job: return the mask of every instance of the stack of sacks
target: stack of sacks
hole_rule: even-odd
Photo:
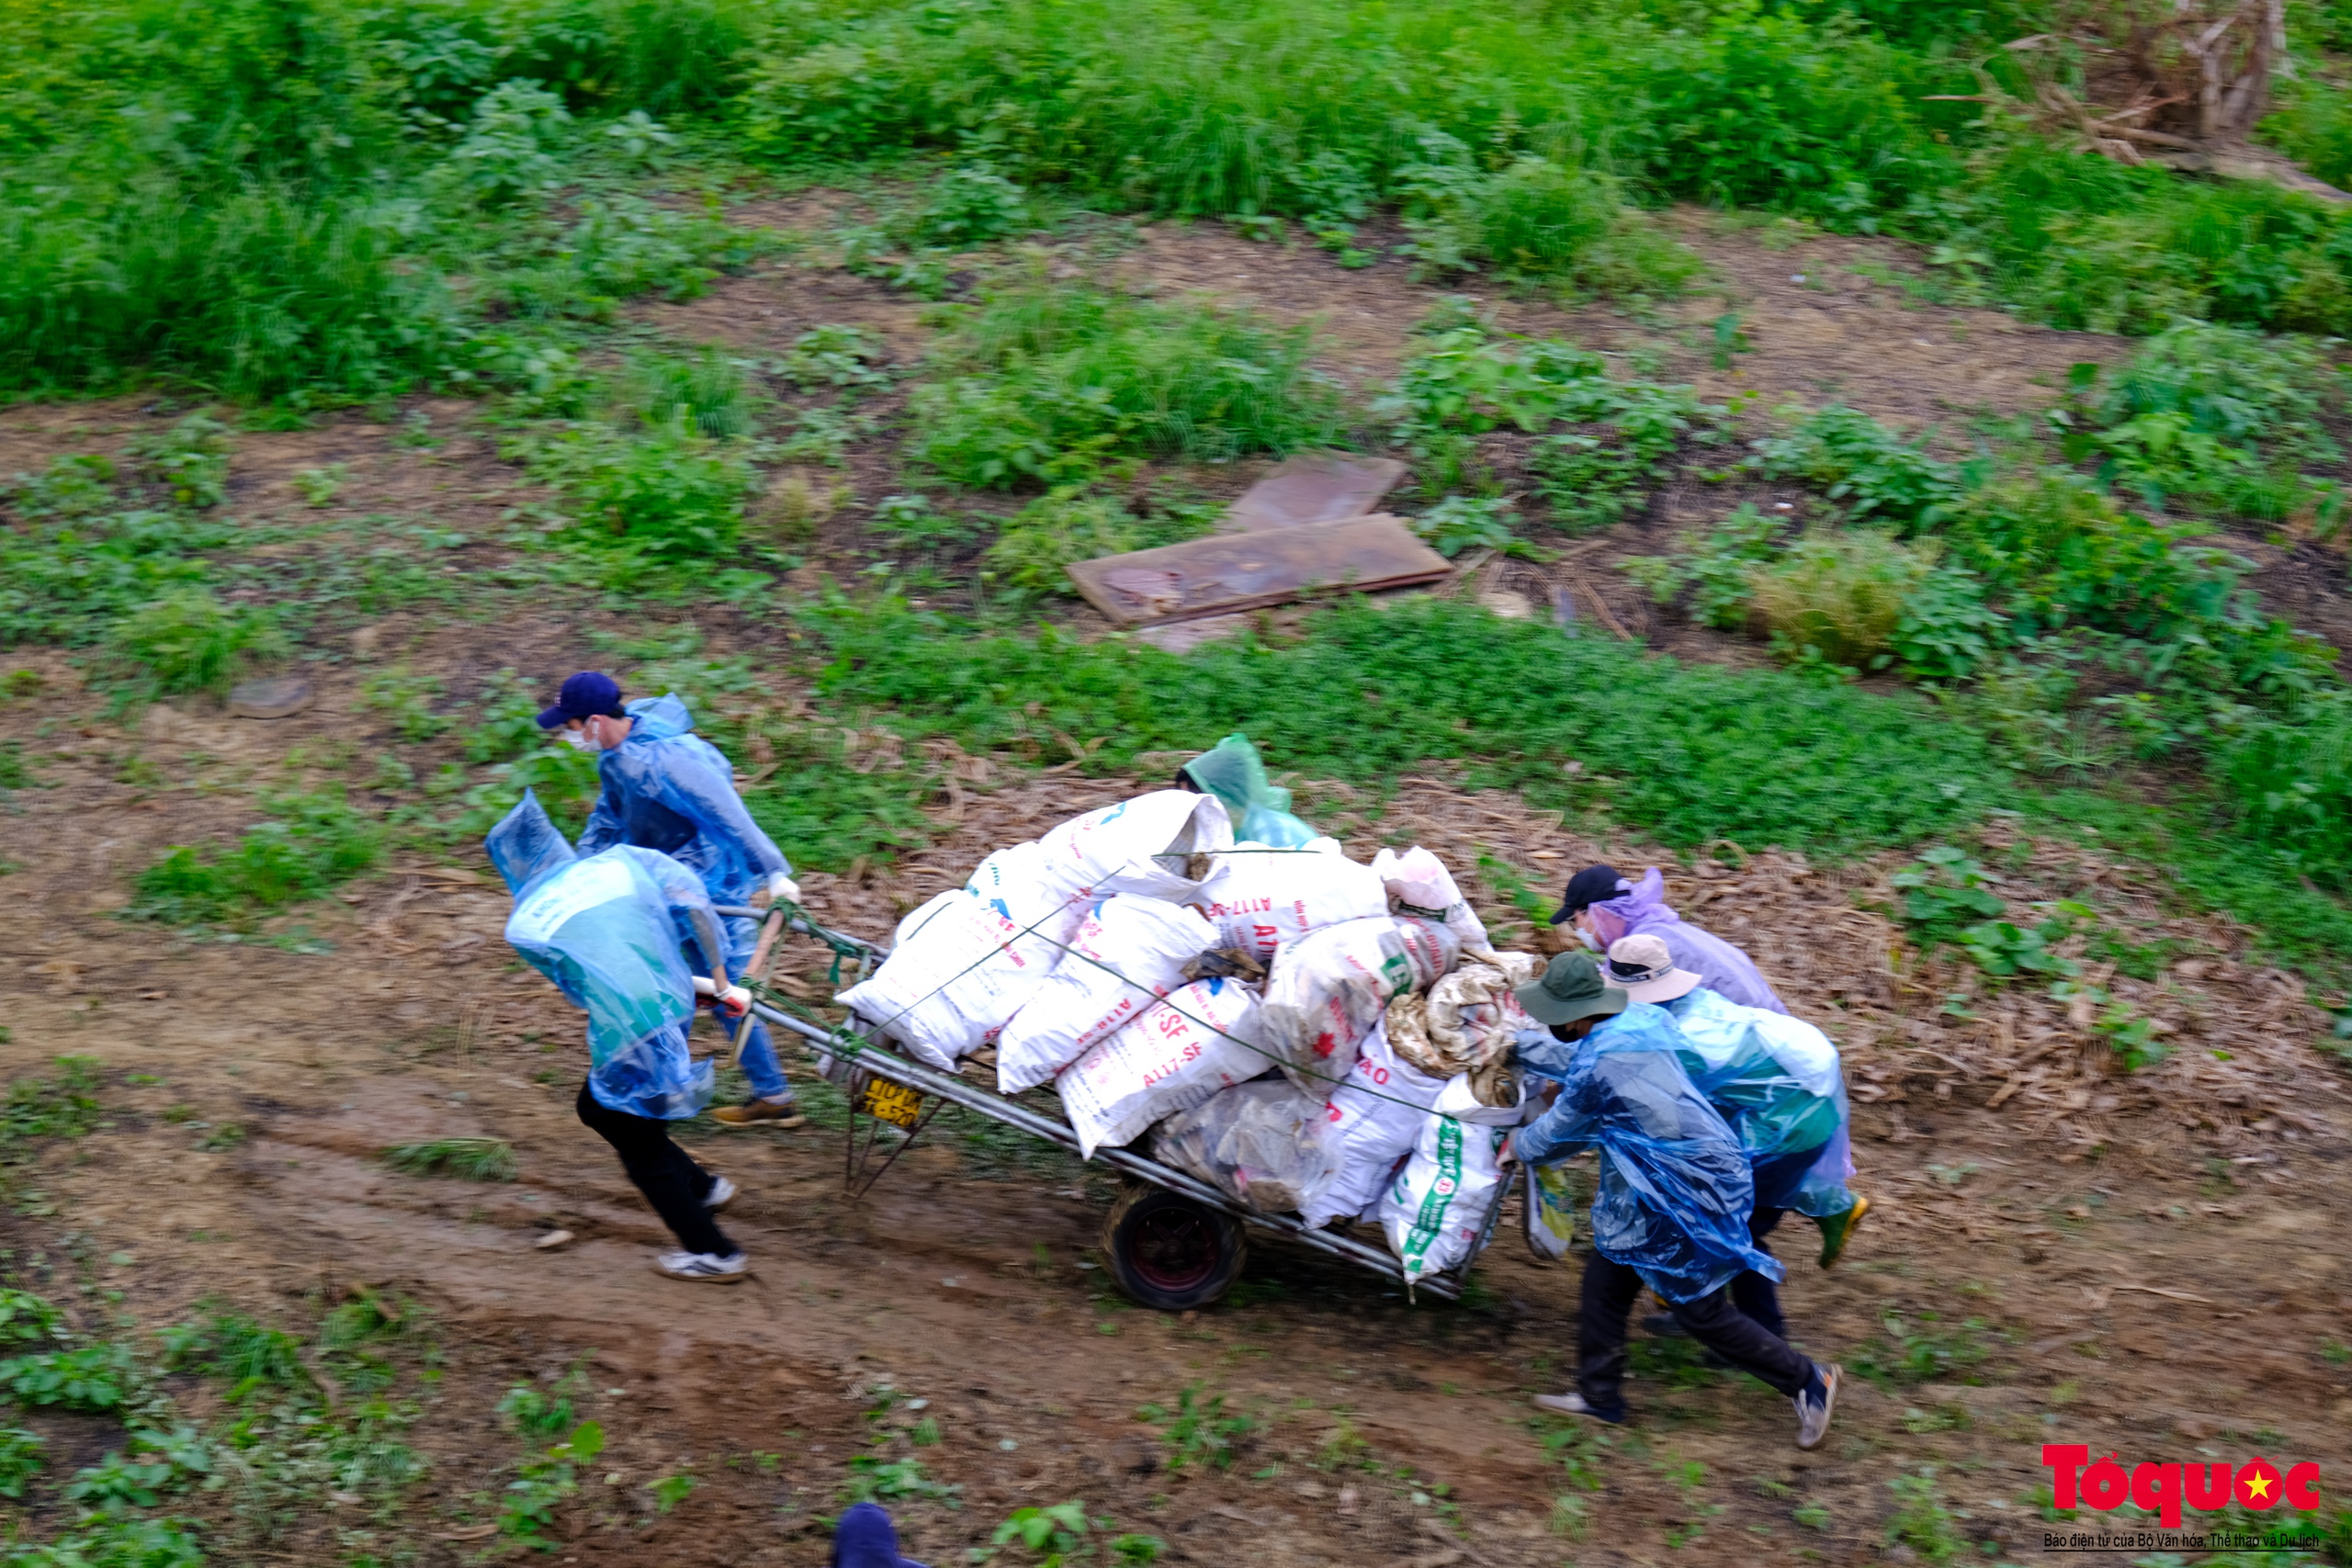
[[[990,1044],[1059,968],[1079,930],[1100,900],[1115,893],[1185,904],[1197,896],[1199,885],[1183,874],[1189,857],[1231,848],[1231,829],[1223,806],[1213,797],[1168,789],[1073,818],[1036,840],[1001,851],[985,860],[966,887],[941,894],[901,920],[891,954],[875,975],[836,998],[922,1062],[949,1071],[957,1058]]]

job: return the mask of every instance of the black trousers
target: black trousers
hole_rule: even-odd
[[[1738,1311],[1773,1336],[1785,1339],[1787,1332],[1774,1281],[1760,1273],[1747,1270],[1736,1278],[1728,1288],[1732,1302]],[[1749,1227],[1752,1244],[1759,1250],[1773,1255],[1766,1238],[1787,1211],[1759,1207],[1752,1211]]]
[[[1596,1251],[1590,1255],[1583,1274],[1579,1331],[1578,1389],[1590,1410],[1607,1419],[1622,1419],[1625,1410],[1622,1388],[1627,1364],[1627,1335],[1631,1310],[1644,1285],[1638,1273],[1631,1267],[1612,1261]],[[1691,1337],[1736,1370],[1749,1372],[1785,1396],[1794,1397],[1814,1376],[1814,1363],[1734,1305],[1728,1287],[1691,1303],[1672,1306],[1674,1316]]]
[[[688,1252],[730,1258],[741,1250],[718,1226],[705,1203],[717,1180],[672,1140],[665,1122],[616,1111],[597,1100],[584,1081],[575,1105],[580,1121],[605,1139],[616,1152],[629,1179]]]

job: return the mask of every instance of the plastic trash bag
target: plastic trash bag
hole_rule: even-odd
[[[1821,1149],[1823,1157],[1770,1192],[1759,1188],[1755,1198],[1758,1207],[1787,1209],[1818,1218],[1852,1208],[1854,1197],[1845,1185],[1852,1174],[1849,1131],[1850,1112],[1837,1047],[1819,1029],[1792,1016],[1736,1004],[1703,987],[1666,1005],[1689,1043],[1681,1057],[1692,1082],[1725,1117],[1756,1169],[1807,1149]]]
[[[691,868],[658,852],[623,845],[583,857],[574,856],[529,793],[487,838],[484,848],[516,896],[504,934],[511,946],[587,1013],[592,1093],[613,1110],[659,1120],[691,1118],[707,1103],[714,1087],[712,1065],[690,1060],[686,1034],[695,1007],[692,974],[679,937],[680,918],[697,916],[715,933],[702,881]]]
[[[1521,1165],[1524,1235],[1532,1255],[1542,1262],[1557,1261],[1567,1254],[1573,1236],[1573,1201],[1566,1172],[1557,1166]]]
[[[771,873],[791,870],[786,857],[749,814],[734,786],[731,764],[715,747],[693,733],[693,720],[675,694],[628,703],[626,710],[635,721],[628,739],[597,757],[603,789],[580,842],[580,853],[592,854],[621,842],[663,852],[695,871],[715,903],[741,906],[766,885]]]
[[[1699,975],[1703,985],[1736,1003],[1784,1013],[1788,1010],[1747,954],[1736,946],[1683,919],[1663,901],[1664,884],[1661,873],[1654,866],[1628,891],[1612,899],[1592,905],[1602,950],[1629,933],[1656,935],[1665,942],[1676,965]]]
[[[1522,1069],[1561,1085],[1557,1100],[1517,1135],[1520,1156],[1532,1164],[1554,1161],[1577,1146],[1600,1148],[1600,1183],[1590,1216],[1594,1246],[1605,1256],[1634,1269],[1651,1289],[1671,1303],[1699,1300],[1749,1269],[1778,1281],[1785,1276],[1778,1261],[1754,1247],[1747,1233],[1754,1188],[1747,1156],[1725,1121],[1690,1079],[1680,1057],[1689,1045],[1668,1011],[1653,1004],[1634,1003],[1576,1043],[1563,1043],[1540,1028],[1521,1036],[1516,1055]]]
[[[1384,847],[1374,857],[1371,868],[1383,881],[1393,911],[1439,920],[1453,931],[1465,954],[1484,955],[1491,952],[1491,942],[1482,921],[1463,897],[1449,869],[1434,852],[1417,845],[1402,853]]]
[[[1421,1073],[1396,1055],[1382,1024],[1376,1024],[1360,1045],[1357,1061],[1328,1103],[1326,1136],[1337,1142],[1340,1166],[1330,1186],[1317,1203],[1302,1211],[1308,1224],[1317,1226],[1377,1209],[1403,1159],[1413,1151],[1430,1106],[1443,1087],[1443,1080]]]
[[[1130,892],[1186,902],[1198,886],[1184,876],[1190,856],[1231,849],[1235,838],[1225,807],[1214,796],[1170,789],[1150,793],[1063,822],[1040,838],[1042,876],[1058,898],[1075,903],[1110,892]],[[1118,886],[1105,886],[1118,877]]]
[[[1456,1267],[1472,1256],[1502,1183],[1498,1153],[1508,1126],[1519,1121],[1521,1106],[1488,1107],[1476,1102],[1466,1077],[1446,1080],[1419,1131],[1413,1152],[1384,1199],[1380,1217],[1392,1251],[1402,1263],[1408,1282]]]
[[[1211,978],[1186,984],[1078,1058],[1056,1080],[1065,1112],[1080,1137],[1082,1156],[1090,1158],[1099,1146],[1127,1145],[1161,1119],[1201,1103],[1226,1088],[1244,1083],[1264,1072],[1269,1059],[1260,1046],[1259,997],[1237,979]]]
[[[1412,918],[1383,915],[1330,925],[1282,946],[1274,956],[1265,993],[1267,1038],[1286,1075],[1302,1089],[1324,1100],[1344,1082],[1356,1059],[1358,1048],[1393,998],[1429,987],[1459,960],[1459,943],[1444,925]]]
[[[1185,984],[1184,966],[1218,942],[1216,929],[1193,908],[1132,894],[1117,894],[1099,901],[1080,922],[1061,962],[1001,1031],[997,1040],[999,1090],[1011,1095],[1047,1081],[1093,1046],[1140,1016],[1152,1003]]]
[[[1277,1077],[1242,1083],[1163,1122],[1153,1137],[1154,1158],[1201,1179],[1261,1213],[1283,1213],[1311,1207],[1319,1200],[1339,1169],[1338,1153],[1326,1136],[1325,1105]]]
[[[956,1059],[994,1041],[1004,1026],[1035,993],[1062,959],[1062,947],[1050,929],[1032,930],[1005,912],[1004,902],[985,899],[969,886],[943,892],[900,921],[892,951],[876,973],[835,999],[930,1066],[951,1071]]]
[[[1262,962],[1271,960],[1282,945],[1341,921],[1381,916],[1389,910],[1384,885],[1371,868],[1348,859],[1334,840],[1319,839],[1302,848],[1285,849],[1247,842],[1213,856],[1213,867],[1198,891],[1198,907],[1223,932],[1220,945],[1250,952]]]
[[[1226,807],[1238,839],[1280,848],[1306,846],[1318,836],[1313,828],[1291,813],[1292,793],[1272,783],[1258,752],[1244,734],[1235,733],[1185,765],[1182,771],[1202,791],[1219,799]]]

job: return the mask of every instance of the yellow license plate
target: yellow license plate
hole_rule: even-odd
[[[917,1092],[899,1085],[877,1078],[869,1082],[862,1100],[862,1107],[868,1114],[903,1128],[912,1127],[920,1116],[921,1097]]]

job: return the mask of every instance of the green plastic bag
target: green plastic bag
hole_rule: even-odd
[[[1258,751],[1245,735],[1237,733],[1225,738],[1216,748],[1196,757],[1181,770],[1199,789],[1216,797],[1227,807],[1237,841],[1249,841],[1278,848],[1300,848],[1321,835],[1291,812],[1292,793],[1272,783]]]

